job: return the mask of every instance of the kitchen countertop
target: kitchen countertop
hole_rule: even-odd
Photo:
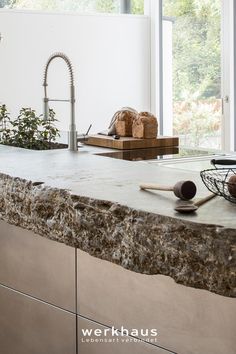
[[[148,274],[162,274],[170,276],[178,283],[211,291],[224,296],[236,297],[236,223],[235,219],[236,205],[218,197],[201,207],[195,215],[183,215],[175,213],[174,208],[179,202],[171,192],[147,191],[139,191],[139,183],[146,182],[174,185],[178,180],[192,179],[198,187],[198,198],[206,196],[210,193],[203,184],[194,163],[183,159],[180,164],[166,163],[161,164],[144,161],[134,162],[114,159],[95,155],[95,153],[104,152],[104,149],[84,146],[77,153],[66,150],[33,151],[0,145],[0,217],[8,222],[34,231],[38,234],[79,248],[94,256],[113,262],[133,271]],[[203,157],[203,165],[210,168],[209,159]],[[41,185],[35,185],[31,182],[45,182]]]

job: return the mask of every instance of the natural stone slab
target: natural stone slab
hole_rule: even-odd
[[[120,265],[129,270],[145,274],[161,274],[172,277],[177,283],[214,292],[218,294],[230,297],[236,297],[236,230],[226,228],[215,225],[200,224],[137,210],[114,203],[73,195],[69,191],[50,187],[19,178],[14,178],[4,174],[0,174],[0,218],[12,224],[31,230],[44,237],[76,247],[94,256]]]

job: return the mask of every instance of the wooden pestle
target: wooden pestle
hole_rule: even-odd
[[[189,200],[193,198],[196,194],[197,189],[195,183],[191,181],[179,181],[173,186],[174,187],[155,184],[151,184],[145,183],[140,184],[140,189],[144,190],[149,189],[154,190],[169,191],[173,191],[176,197],[177,197],[183,200]]]

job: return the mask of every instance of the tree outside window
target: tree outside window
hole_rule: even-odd
[[[15,0],[0,0],[0,8],[12,8],[37,10],[60,11],[90,12],[111,13],[119,13],[120,9],[120,0],[82,0],[78,1],[68,0]],[[144,14],[144,0],[131,0],[133,14]]]
[[[182,136],[182,142],[186,145],[220,148],[221,122],[221,0],[163,0],[163,15],[173,18],[173,35],[172,39],[173,49],[173,64],[172,68],[173,76],[173,112],[174,134]]]

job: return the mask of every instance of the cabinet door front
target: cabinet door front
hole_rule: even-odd
[[[1,284],[62,308],[70,311],[75,312],[75,249],[73,248],[37,235],[30,231],[9,224],[0,220],[0,282]]]
[[[78,280],[78,313],[85,317],[103,324],[109,327],[139,329],[139,338],[142,329],[156,329],[158,333],[158,345],[178,353],[205,354],[236,354],[236,299],[223,297],[203,290],[195,289],[177,284],[169,277],[158,275],[146,275],[133,272],[111,263],[91,256],[84,252],[78,250],[77,272]]]
[[[76,354],[76,315],[47,304],[2,286],[0,286],[0,353],[5,354]]]

